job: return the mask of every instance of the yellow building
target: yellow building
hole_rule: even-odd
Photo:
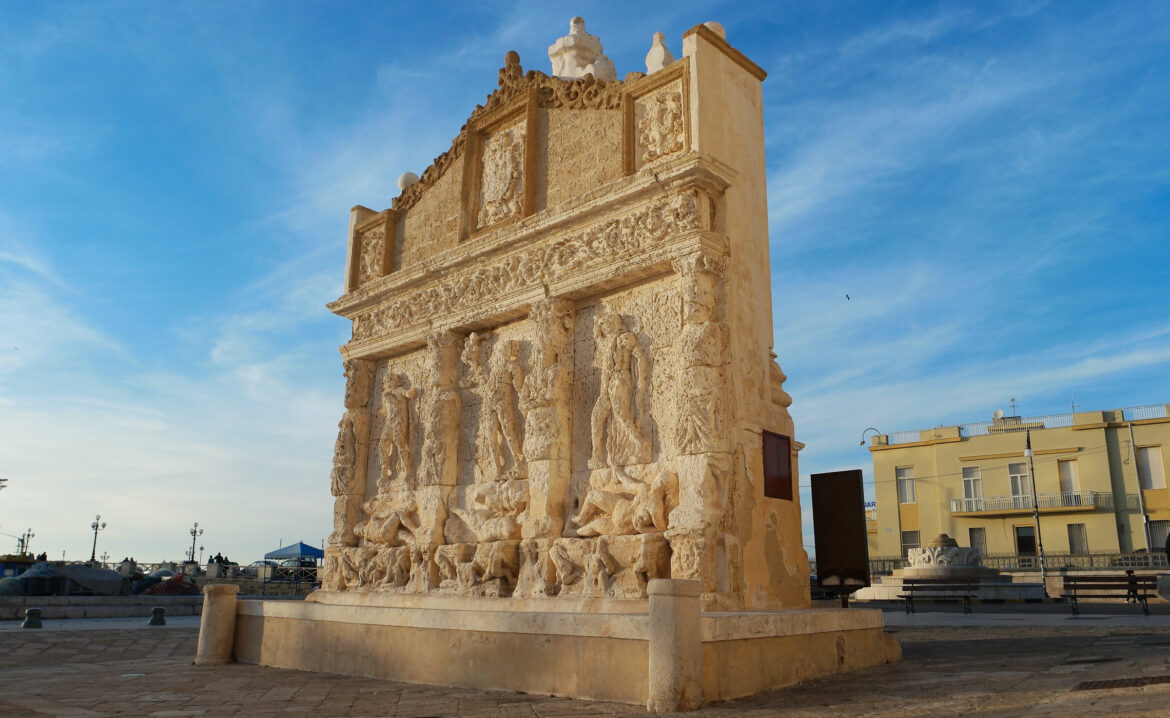
[[[1170,492],[1167,488],[1167,453],[1170,449],[1170,404],[1131,408],[1025,418],[997,415],[992,421],[873,436],[870,443],[875,479],[876,521],[869,522],[870,554],[873,558],[905,556],[908,549],[922,545],[938,534],[947,533],[963,545],[979,547],[985,555],[1035,554],[1037,538],[1032,504],[1039,504],[1040,534],[1046,554],[1124,553],[1148,550],[1163,551],[1170,526]],[[1024,449],[1028,433],[1033,451],[1030,461]],[[1035,501],[1033,495],[1030,465],[1034,467]]]

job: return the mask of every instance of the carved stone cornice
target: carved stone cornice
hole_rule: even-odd
[[[507,109],[511,105],[525,100],[530,90],[535,90],[538,107],[545,108],[588,110],[620,110],[624,82],[606,82],[596,79],[591,75],[576,79],[563,79],[532,70],[524,73],[518,53],[510,50],[505,57],[505,66],[498,71],[498,89],[491,93],[482,105],[478,105],[453,141],[450,149],[437,157],[421,175],[418,182],[406,188],[393,202],[393,209],[401,211],[410,208],[418,201],[428,188],[442,176],[455,160],[461,157],[467,144],[468,128],[490,116]],[[626,77],[627,81],[643,78],[644,73],[632,73]]]
[[[719,197],[735,178],[736,171],[710,156],[690,152],[654,165],[653,171],[645,170],[598,188],[559,206],[497,229],[483,232],[470,241],[376,280],[367,283],[329,304],[329,310],[350,320],[391,296],[400,296],[409,289],[430,284],[471,267],[481,266],[510,251],[536,242],[538,237],[567,233],[607,215],[620,212],[657,197],[691,188],[710,198]],[[705,213],[707,208],[701,204],[698,211]]]

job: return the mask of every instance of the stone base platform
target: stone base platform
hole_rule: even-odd
[[[316,593],[302,603],[250,601],[236,603],[233,654],[239,662],[294,669],[385,678],[407,682],[503,690],[640,704],[658,711],[698,708],[702,704],[749,695],[820,676],[899,660],[900,650],[893,638],[885,634],[880,610],[809,609],[759,612],[701,613],[697,581],[657,580],[650,583],[648,600],[495,599],[378,593]],[[214,631],[206,610],[202,632]]]

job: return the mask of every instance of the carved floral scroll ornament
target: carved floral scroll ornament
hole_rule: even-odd
[[[418,182],[407,187],[393,203],[394,208],[401,211],[413,206],[431,185],[435,183],[463,153],[466,147],[468,127],[483,116],[527,95],[531,89],[536,91],[538,106],[542,108],[571,109],[614,110],[620,109],[623,82],[605,82],[588,75],[583,78],[569,80],[549,76],[538,71],[523,71],[518,53],[510,50],[505,57],[505,66],[498,71],[498,89],[488,96],[484,105],[477,106],[453,142],[450,149],[438,157],[422,174]],[[644,76],[642,73],[632,73],[627,78]]]
[[[638,123],[639,142],[643,150],[642,162],[647,163],[682,150],[685,138],[684,134],[682,94],[678,89],[667,88],[649,97]]]
[[[448,278],[434,286],[414,292],[405,297],[355,317],[353,331],[354,339],[365,339],[493,301],[510,292],[555,281],[563,276],[644,252],[674,233],[700,228],[697,197],[693,191],[686,191],[627,216],[613,219],[585,231],[565,236],[512,255],[487,266]]]
[[[911,567],[930,567],[945,566],[956,567],[979,566],[980,553],[978,548],[951,546],[929,546],[910,549],[908,553],[909,562]]]
[[[481,207],[478,218],[478,227],[487,227],[502,220],[520,215],[523,209],[523,183],[527,180],[524,176],[525,133],[521,125],[493,134],[484,145],[482,160],[483,172],[481,194]]]

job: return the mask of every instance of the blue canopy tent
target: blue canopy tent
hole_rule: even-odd
[[[303,558],[322,559],[324,555],[323,550],[313,547],[302,542],[298,542],[288,546],[272,551],[264,555],[265,559],[279,560],[286,559],[296,559]]]
[[[311,586],[319,582],[316,564],[324,555],[324,551],[301,542],[297,542],[265,554],[264,559],[280,561],[282,565],[265,570],[261,591],[266,591],[266,586],[271,582],[295,582],[297,594],[300,594],[300,586],[303,581]]]

